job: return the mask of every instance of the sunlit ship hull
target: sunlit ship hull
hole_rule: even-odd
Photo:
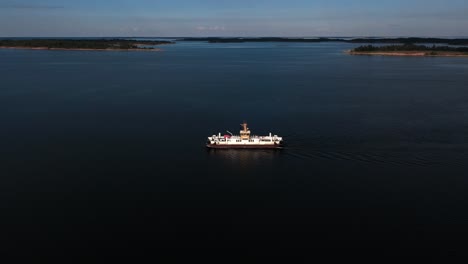
[[[211,144],[207,144],[206,146],[207,148],[218,149],[281,149],[283,148],[282,145],[237,145],[232,144],[228,145],[223,145]]]

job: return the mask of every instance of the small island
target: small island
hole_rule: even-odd
[[[104,51],[159,51],[160,49],[155,48],[156,45],[171,44],[175,43],[170,41],[142,40],[116,39],[0,39],[0,48],[7,49],[22,49],[45,50],[69,50]]]
[[[348,54],[355,55],[369,55],[392,56],[426,56],[457,57],[468,57],[468,47],[460,47],[438,46],[434,45],[430,46],[409,44],[402,45],[392,45],[380,46],[366,45],[358,47],[352,50],[348,51]]]

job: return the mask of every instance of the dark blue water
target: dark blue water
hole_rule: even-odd
[[[345,252],[365,256],[370,252],[386,255],[438,255],[463,253],[467,234],[468,132],[468,60],[463,58],[361,57],[343,54],[353,45],[338,43],[295,44],[271,43],[214,44],[189,42],[163,47],[164,52],[109,52],[0,50],[0,173],[1,241],[7,243],[6,251],[37,256],[65,255],[84,256],[107,255],[138,255],[175,256],[189,252],[200,254],[223,253],[227,256],[276,256],[280,255],[311,256],[317,253]],[[288,147],[281,151],[224,150],[208,151],[204,145],[207,136],[227,130],[236,131],[245,119],[254,134],[276,133],[284,137]]]

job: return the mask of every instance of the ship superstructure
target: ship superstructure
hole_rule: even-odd
[[[242,129],[239,135],[234,135],[227,130],[228,134],[221,135],[221,133],[208,137],[207,148],[249,148],[260,149],[264,148],[277,149],[282,148],[283,139],[277,135],[272,135],[270,132],[268,136],[261,136],[251,135],[251,132],[247,126],[245,122],[241,125]]]

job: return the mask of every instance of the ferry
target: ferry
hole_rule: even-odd
[[[278,136],[271,133],[267,136],[261,136],[251,135],[251,132],[247,126],[247,123],[244,122],[241,126],[240,135],[233,135],[231,132],[227,131],[228,134],[221,135],[221,133],[208,137],[208,141],[206,146],[209,148],[221,149],[281,149],[283,144],[283,138]]]

